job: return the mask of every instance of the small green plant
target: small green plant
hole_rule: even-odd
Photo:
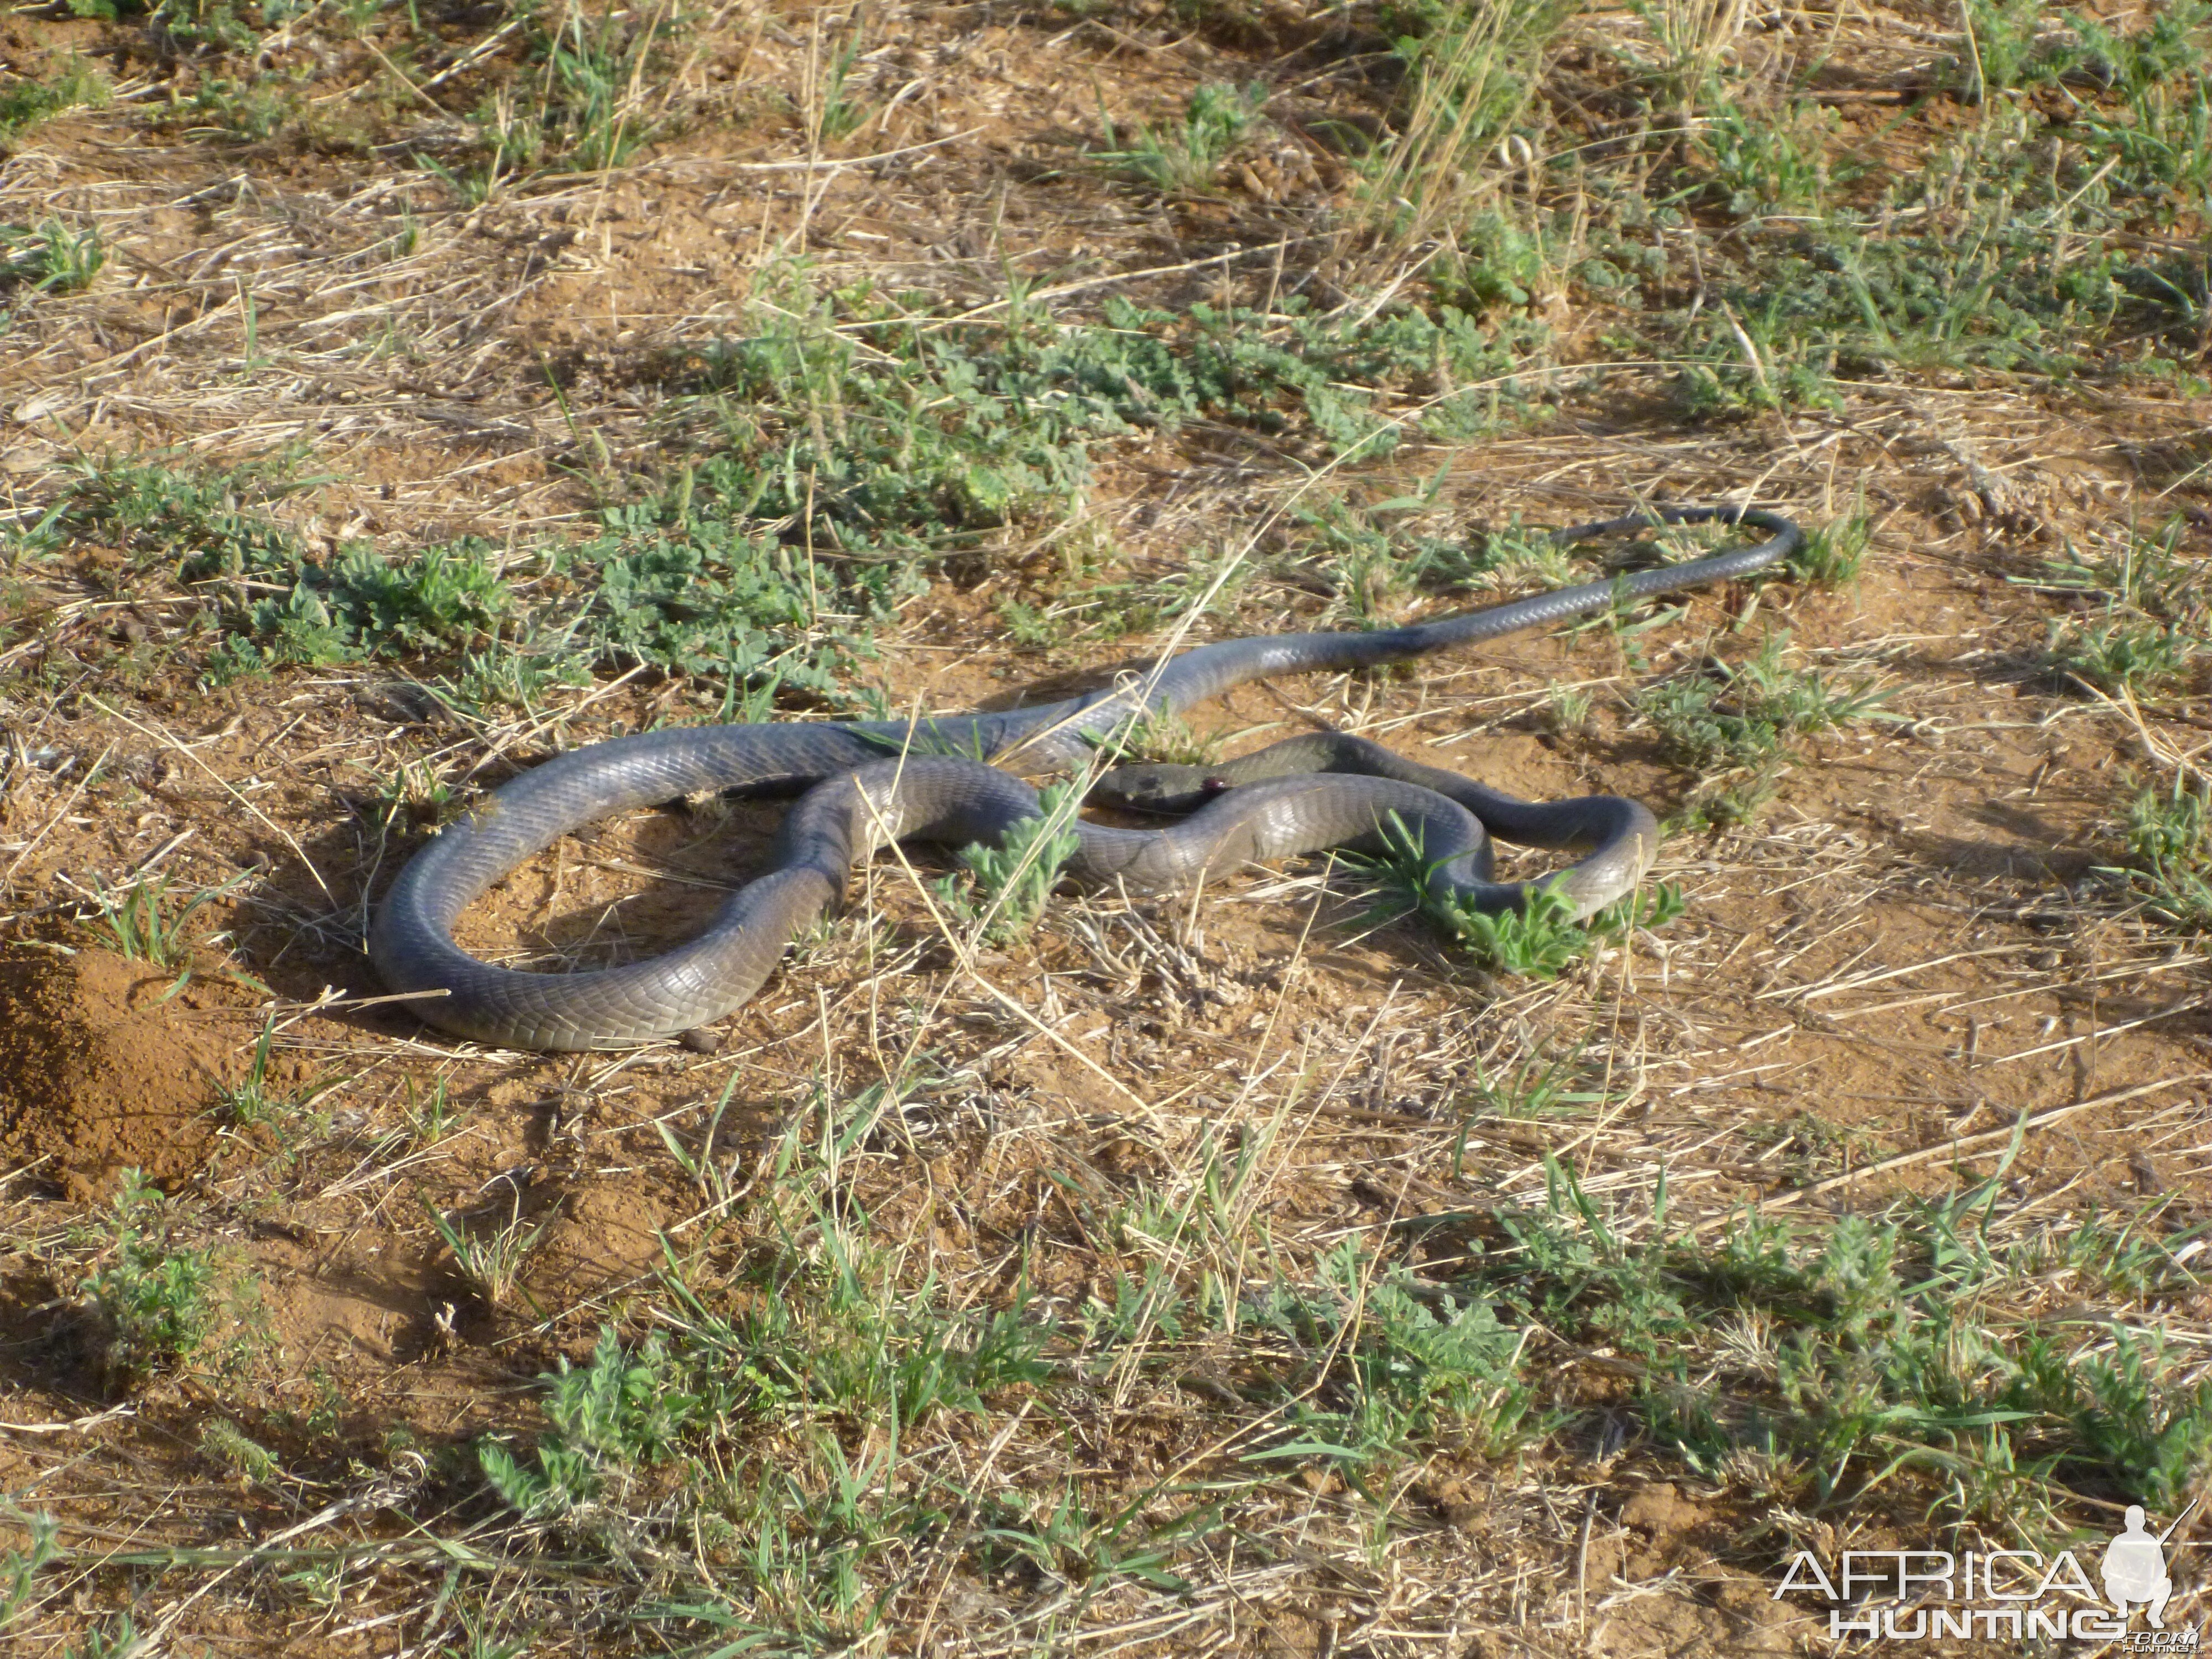
[[[1457,237],[1457,249],[1440,258],[1435,280],[1439,295],[1477,315],[1492,306],[1524,307],[1531,303],[1550,270],[1547,242],[1541,224],[1525,226],[1494,209],[1475,213]]]
[[[530,1521],[551,1520],[577,1509],[639,1467],[663,1458],[700,1414],[701,1401],[687,1387],[683,1367],[663,1337],[654,1335],[635,1352],[624,1352],[612,1328],[605,1327],[586,1365],[574,1368],[563,1358],[556,1371],[541,1377],[549,1430],[538,1437],[534,1455],[527,1462],[494,1440],[479,1444],[478,1462],[495,1493]]]
[[[857,37],[839,48],[831,58],[816,88],[811,122],[819,142],[836,142],[851,136],[865,124],[872,112],[867,104],[848,94],[847,83],[862,46]]]
[[[656,44],[656,27],[625,31],[611,11],[591,25],[582,7],[568,9],[547,45],[549,117],[544,125],[560,132],[567,144],[563,160],[575,171],[593,172],[621,167],[653,137],[635,95]]]
[[[1863,509],[1841,520],[1808,532],[1804,545],[1787,558],[1786,567],[1792,580],[1826,587],[1839,587],[1856,580],[1863,567],[1869,545],[1871,520]]]
[[[131,1614],[121,1613],[107,1622],[88,1630],[81,1639],[54,1650],[54,1659],[131,1659],[144,1651],[147,1644],[138,1632]]]
[[[1040,792],[1040,814],[1010,827],[996,847],[979,843],[963,848],[958,856],[969,878],[965,888],[957,877],[944,878],[934,888],[939,899],[955,917],[981,925],[982,939],[997,945],[1024,940],[1036,927],[1065,866],[1081,844],[1073,820],[1082,798],[1075,786],[1059,783]]]
[[[106,105],[110,92],[106,79],[84,58],[73,56],[52,80],[21,79],[0,90],[0,140],[10,139],[40,122],[75,107]]]
[[[1832,183],[1847,183],[1858,169],[1850,165],[1837,172],[1827,159],[1830,121],[1815,104],[1801,103],[1779,118],[1746,109],[1739,100],[1725,97],[1711,97],[1707,112],[1698,124],[1696,143],[1700,164],[1693,170],[1710,180],[1710,193],[1735,217],[1820,210]]]
[[[2124,831],[2129,865],[2100,871],[2142,897],[2154,914],[2178,926],[2195,929],[2212,928],[2212,790],[2187,788],[2178,775],[2170,788],[2145,787],[2128,805]]]
[[[26,1513],[0,1501],[0,1515],[27,1529],[29,1536],[27,1549],[0,1552],[0,1630],[5,1630],[14,1619],[33,1605],[36,1581],[40,1573],[60,1554],[59,1524],[52,1516],[41,1513]]]
[[[489,1215],[466,1218],[446,1213],[423,1198],[422,1203],[437,1233],[452,1254],[456,1270],[488,1310],[495,1310],[503,1306],[514,1292],[532,1255],[561,1214],[557,1206],[533,1225],[523,1218],[521,1188],[510,1186],[507,1214],[501,1218],[495,1204]]]
[[[1537,720],[1545,730],[1560,735],[1580,735],[1589,729],[1594,702],[1593,694],[1587,689],[1555,687],[1536,710]]]
[[[2077,677],[2102,690],[2147,696],[2160,693],[2185,677],[2205,651],[2204,630],[2212,623],[2212,608],[2204,599],[2202,565],[2182,550],[2186,525],[2177,518],[2154,537],[2130,530],[2114,546],[2091,554],[2069,547],[2068,558],[2049,563],[2030,585],[2045,591],[2103,600],[2102,615],[2051,621],[2046,654],[2052,669]]]
[[[1178,710],[1147,708],[1115,734],[1109,753],[1115,763],[1134,762],[1206,766],[1218,757],[1221,739],[1218,733],[1199,732]]]
[[[300,89],[280,76],[262,76],[237,79],[217,75],[206,78],[193,89],[190,106],[196,131],[214,133],[242,143],[260,143],[275,136],[300,114],[303,100]]]
[[[1524,910],[1486,913],[1455,902],[1448,896],[1431,896],[1422,912],[1445,927],[1463,949],[1485,969],[1520,976],[1550,980],[1583,956],[1591,943],[1589,934],[1572,920],[1575,906],[1565,896],[1547,887],[1532,896]]]
[[[1249,1316],[1256,1325],[1279,1330],[1304,1352],[1325,1357],[1326,1382],[1302,1389],[1291,1406],[1280,1442],[1247,1456],[1254,1463],[1327,1461],[1350,1467],[1398,1461],[1422,1440],[1447,1431],[1486,1455],[1501,1455],[1551,1426],[1518,1363],[1528,1337],[1499,1322],[1488,1301],[1458,1290],[1441,1297],[1372,1259],[1349,1237],[1321,1260],[1318,1285],[1306,1294],[1279,1283],[1267,1288]]]
[[[205,905],[226,899],[246,878],[244,874],[191,893],[181,904],[167,876],[144,877],[120,891],[98,888],[94,895],[100,921],[119,955],[167,970],[190,972],[195,946],[219,943],[222,934],[196,939],[187,931],[191,919]]]
[[[412,1078],[406,1082],[406,1097],[402,1109],[410,1141],[417,1149],[434,1146],[446,1138],[459,1118],[459,1109],[450,1099],[447,1079],[440,1076],[425,1093],[419,1093]]]
[[[316,1101],[340,1085],[343,1079],[332,1079],[295,1096],[275,1089],[270,1083],[270,1067],[276,1027],[273,1018],[265,1020],[245,1076],[236,1083],[220,1085],[216,1090],[218,1110],[237,1127],[279,1122],[295,1118],[308,1111]]]
[[[2203,641],[2166,624],[2137,617],[2109,617],[2097,622],[2052,622],[2045,653],[2054,671],[2074,676],[2107,693],[2125,692],[2141,697],[2156,696],[2182,679],[2205,651]]]
[[[1657,727],[1670,759],[1699,770],[1756,769],[1783,757],[1791,739],[1865,720],[1896,720],[1901,718],[1880,709],[1893,691],[1865,680],[1841,688],[1820,674],[1790,669],[1783,661],[1788,637],[1771,635],[1754,655],[1735,666],[1711,660],[1699,672],[1674,677],[1639,692],[1636,707]]]
[[[203,1426],[199,1439],[200,1454],[249,1482],[267,1483],[275,1479],[282,1468],[275,1455],[246,1435],[235,1423],[220,1417],[210,1419]]]
[[[103,1366],[111,1375],[132,1379],[192,1358],[211,1335],[217,1322],[216,1262],[209,1252],[178,1244],[172,1202],[136,1168],[123,1170],[118,1191],[104,1214],[81,1231],[79,1243],[97,1251],[97,1265],[83,1279],[82,1291],[100,1318],[104,1338]]]
[[[1110,119],[1104,122],[1106,149],[1092,152],[1092,159],[1108,164],[1164,192],[1210,188],[1220,163],[1252,129],[1267,101],[1267,88],[1256,82],[1243,88],[1218,83],[1202,84],[1190,97],[1182,123],[1157,130],[1149,125],[1140,127],[1125,149]]]
[[[106,263],[106,252],[95,225],[77,232],[59,218],[48,218],[32,228],[0,226],[0,288],[27,285],[35,290],[72,294],[89,288]]]
[[[1018,599],[1001,597],[995,608],[999,618],[1005,626],[1008,638],[1018,646],[1030,649],[1045,649],[1059,642],[1063,630],[1054,623],[1052,612]]]
[[[426,763],[404,759],[386,783],[369,799],[377,827],[387,832],[400,827],[437,827],[453,820],[461,810],[462,803],[450,785]]]
[[[1487,971],[1551,980],[1582,957],[1600,940],[1663,925],[1681,915],[1686,905],[1678,888],[1663,884],[1648,892],[1639,890],[1577,923],[1574,902],[1553,884],[1535,887],[1521,909],[1492,912],[1478,908],[1430,881],[1435,863],[1424,854],[1418,833],[1393,815],[1385,830],[1389,849],[1381,855],[1359,860],[1379,878],[1386,898],[1372,915],[1377,921],[1416,911],[1441,928]]]

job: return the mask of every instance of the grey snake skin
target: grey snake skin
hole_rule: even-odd
[[[1480,611],[1383,630],[1264,636],[1199,646],[1111,688],[1030,708],[904,721],[750,724],[654,730],[561,754],[500,787],[416,853],[387,892],[371,929],[370,954],[382,977],[426,1022],[495,1046],[556,1051],[627,1047],[678,1035],[723,1017],[748,1000],[772,972],[793,936],[841,895],[852,865],[885,842],[910,836],[956,844],[992,839],[1041,810],[1032,787],[985,761],[1018,762],[1026,772],[1083,768],[1101,738],[1142,710],[1181,710],[1255,678],[1388,664],[1761,570],[1804,544],[1801,529],[1777,514],[1734,507],[1676,507],[1555,532],[1559,544],[1668,524],[1722,522],[1766,532],[1765,540],[1693,561],[1556,590]],[[1108,775],[1100,797],[1136,805],[1202,805],[1164,830],[1117,830],[1077,821],[1083,846],[1069,868],[1078,879],[1156,890],[1187,887],[1214,871],[1334,846],[1378,846],[1393,817],[1419,838],[1431,884],[1491,911],[1522,907],[1532,886],[1558,886],[1583,916],[1632,890],[1656,853],[1656,825],[1646,808],[1612,797],[1530,804],[1337,734],[1316,734],[1210,769],[1129,768]],[[452,939],[453,923],[486,888],[564,834],[606,816],[707,791],[788,794],[810,790],[786,817],[769,869],[730,896],[697,938],[653,958],[595,971],[544,974],[495,967],[467,955]],[[1541,847],[1594,847],[1582,861],[1536,884],[1492,884],[1490,835]]]

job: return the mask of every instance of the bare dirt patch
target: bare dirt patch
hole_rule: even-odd
[[[235,1022],[203,991],[179,983],[179,975],[96,949],[82,949],[70,956],[16,949],[0,957],[0,1156],[27,1173],[58,1185],[76,1202],[95,1202],[107,1194],[118,1170],[136,1167],[165,1187],[192,1177],[208,1156],[214,1130],[209,1116],[220,1080],[236,1073]]]

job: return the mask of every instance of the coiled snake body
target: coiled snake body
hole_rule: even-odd
[[[1179,710],[1257,678],[1389,663],[1759,570],[1802,545],[1802,532],[1779,514],[1732,507],[1672,507],[1555,532],[1559,544],[1666,523],[1729,522],[1766,531],[1766,540],[1710,556],[1398,629],[1257,637],[1197,647],[1128,684],[1036,708],[908,722],[785,723],[665,729],[613,739],[558,756],[503,786],[415,854],[386,895],[371,932],[370,953],[383,979],[427,1020],[456,1034],[505,1047],[560,1050],[625,1047],[680,1033],[722,1017],[754,994],[794,933],[840,895],[852,865],[886,841],[910,836],[954,843],[992,840],[1041,810],[1033,787],[984,761],[1018,757],[1027,771],[1080,766],[1098,738],[1141,710]],[[1194,814],[1163,830],[1130,830],[1077,822],[1082,847],[1068,868],[1079,878],[1154,890],[1184,886],[1238,864],[1336,846],[1376,845],[1393,817],[1419,839],[1431,884],[1486,910],[1519,908],[1533,885],[1491,884],[1489,834],[1539,847],[1592,847],[1582,861],[1535,884],[1557,886],[1583,916],[1632,890],[1656,852],[1656,825],[1645,808],[1613,797],[1534,805],[1395,757],[1364,741],[1321,733],[1188,777],[1173,769],[1138,768],[1107,774],[1106,796],[1133,804],[1204,799]],[[674,951],[622,966],[569,975],[495,968],[467,955],[452,939],[453,923],[484,889],[564,834],[611,814],[711,790],[787,794],[817,785],[787,815],[768,870],[731,896],[700,935]]]

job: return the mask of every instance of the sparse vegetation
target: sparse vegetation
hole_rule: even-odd
[[[2212,624],[2203,596],[2201,564],[2181,551],[2184,526],[2176,520],[2155,538],[2127,532],[2116,549],[2084,552],[2047,564],[2037,585],[2083,601],[2101,600],[2101,612],[2050,623],[2048,655],[2054,670],[2105,691],[2152,697],[2173,689],[2206,649],[2205,632]]]
[[[1266,101],[1265,87],[1256,82],[1246,88],[1212,84],[1200,86],[1190,97],[1182,121],[1158,131],[1148,125],[1137,129],[1127,150],[1115,149],[1119,138],[1109,118],[1106,125],[1106,149],[1095,154],[1097,161],[1121,168],[1133,177],[1162,191],[1202,190],[1212,185],[1218,165],[1251,129]]]
[[[216,1334],[221,1316],[217,1266],[209,1251],[181,1243],[170,1201],[133,1168],[122,1171],[115,1195],[105,1211],[83,1227],[76,1243],[92,1262],[81,1287],[100,1322],[101,1367],[112,1377],[130,1381],[192,1358]]]
[[[521,1188],[505,1182],[507,1202],[503,1205],[495,1198],[475,1214],[449,1213],[423,1200],[424,1210],[436,1234],[450,1253],[454,1270],[487,1308],[495,1310],[504,1306],[514,1294],[527,1261],[558,1217],[557,1210],[533,1221],[523,1215]]]
[[[0,289],[25,287],[33,291],[72,294],[89,289],[106,262],[97,228],[76,229],[59,218],[48,218],[31,228],[0,225]]]
[[[2174,925],[2197,931],[2212,927],[2212,806],[2203,787],[2189,788],[2178,775],[2170,786],[2143,787],[2126,805],[2123,840],[2130,863],[2106,872],[2145,901],[2154,914]]]
[[[1893,693],[1865,678],[1845,685],[1784,664],[1788,637],[1771,634],[1753,655],[1734,665],[1711,658],[1696,671],[1657,681],[1638,694],[1637,707],[1659,732],[1669,760],[1707,775],[1689,807],[1689,821],[1711,823],[1748,821],[1772,794],[1778,775],[1792,758],[1794,740],[1864,720],[1894,720],[1899,717],[1881,707]]]
[[[192,919],[205,905],[227,900],[234,890],[235,883],[201,889],[185,896],[174,890],[168,878],[158,875],[141,878],[119,891],[96,891],[94,899],[101,927],[120,955],[159,969],[177,970],[181,976],[190,971],[196,946],[222,943],[219,935],[204,939],[189,929]]]
[[[1007,830],[997,846],[977,844],[964,848],[958,856],[970,880],[949,876],[937,884],[937,896],[951,916],[978,927],[981,938],[998,945],[1025,940],[1040,919],[1066,866],[1081,843],[1073,822],[1080,805],[1080,792],[1070,785],[1054,785],[1040,793],[1040,816],[1024,819]]]
[[[0,1620],[13,1649],[82,1656],[252,1644],[459,1656],[1201,1653],[1781,1650],[1820,1609],[1771,1595],[1793,1549],[2054,1547],[2142,1502],[2163,1529],[2211,1476],[2201,1042],[2212,895],[2205,732],[2212,6],[1747,11],[1671,0],[1603,14],[1541,0],[1371,0],[1307,15],[1196,0],[831,14],[281,0],[78,0],[15,29],[0,91],[0,1310],[5,1310]],[[1684,825],[1635,899],[1575,926],[1556,896],[1493,917],[1437,899],[1412,847],[1349,889],[1318,861],[1218,875],[1195,896],[1056,890],[1075,794],[921,890],[881,864],[864,914],[826,918],[727,1024],[631,1054],[526,1057],[446,1041],[383,994],[362,945],[404,859],[515,776],[602,738],[675,726],[1006,707],[1144,674],[1165,643],[1400,624],[1741,542],[1718,525],[1559,546],[1556,526],[1692,500],[1777,507],[1812,534],[1759,579],[1369,672],[1281,675],[1117,734],[1099,750],[1200,764],[1314,727],[1354,732],[1528,796],[1635,793]],[[703,790],[558,837],[469,906],[456,936],[495,964],[620,966],[681,939],[760,867],[781,809]]]
[[[70,57],[47,79],[21,77],[0,88],[0,142],[15,141],[42,121],[81,106],[106,105],[110,92],[106,82],[92,65],[81,57]]]
[[[2158,1338],[2107,1325],[1991,1318],[2050,1256],[2106,1262],[2106,1271],[2174,1295],[2197,1282],[2174,1255],[2186,1237],[2101,1215],[2043,1233],[2027,1248],[1995,1248],[1984,1232],[2001,1188],[1990,1180],[1935,1205],[1905,1204],[1874,1218],[1845,1217],[1817,1241],[1771,1224],[1741,1223],[1713,1243],[1686,1237],[1624,1239],[1569,1169],[1553,1166],[1543,1209],[1498,1218],[1501,1242],[1480,1251],[1472,1279],[1481,1292],[1571,1341],[1601,1344],[1632,1359],[1635,1398],[1651,1432],[1695,1471],[1753,1480],[1771,1500],[1828,1504],[1907,1469],[1927,1472],[1943,1513],[2047,1537],[2053,1482],[2110,1480],[2163,1510],[2177,1508],[2212,1462],[2212,1390],[2186,1384]],[[1734,1339],[1717,1350],[1716,1328]]]

